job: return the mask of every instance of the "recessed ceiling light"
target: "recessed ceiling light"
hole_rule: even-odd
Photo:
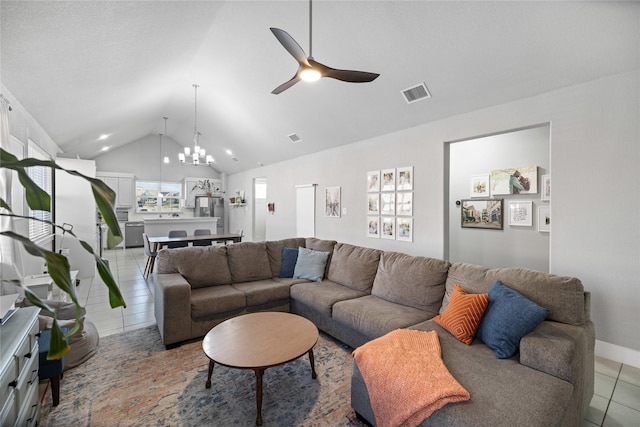
[[[226,155],[227,153],[230,157],[231,156],[233,155],[233,152],[229,149],[226,150]]]
[[[97,139],[101,140],[105,140],[111,135],[107,134],[103,134]]]
[[[106,146],[102,147],[101,151],[108,151],[110,147]]]

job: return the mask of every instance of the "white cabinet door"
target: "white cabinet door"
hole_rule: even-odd
[[[133,178],[122,178],[118,178],[118,185],[116,206],[121,207],[129,207],[133,206]]]

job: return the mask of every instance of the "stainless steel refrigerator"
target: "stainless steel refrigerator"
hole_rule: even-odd
[[[221,197],[195,196],[195,209],[194,216],[199,217],[218,217],[217,228],[217,234],[221,234],[224,233],[225,214],[224,209],[224,199]]]

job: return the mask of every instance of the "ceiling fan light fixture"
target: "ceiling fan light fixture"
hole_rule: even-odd
[[[312,68],[306,68],[301,71],[300,76],[301,79],[307,82],[314,82],[320,79],[322,76],[320,72]]]

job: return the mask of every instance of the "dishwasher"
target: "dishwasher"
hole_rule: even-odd
[[[143,247],[144,245],[143,239],[144,227],[144,222],[140,221],[136,221],[134,222],[126,222],[124,236],[125,234],[125,248]]]

